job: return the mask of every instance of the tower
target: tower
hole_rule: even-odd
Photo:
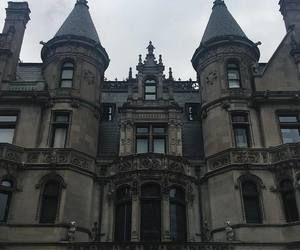
[[[294,26],[297,28],[300,28],[300,5],[299,1],[295,0],[280,0],[279,4],[280,6],[280,10],[283,16],[285,23],[285,24],[287,31]]]
[[[201,84],[202,106],[201,110],[203,127],[205,156],[208,156],[216,153],[231,147],[246,147],[250,145],[256,146],[261,142],[253,141],[244,131],[243,138],[244,142],[238,142],[236,136],[229,125],[231,124],[231,120],[234,115],[243,114],[246,124],[250,110],[248,100],[253,90],[251,73],[253,65],[258,61],[260,54],[256,44],[249,40],[239,25],[230,13],[223,0],[215,0],[211,15],[200,45],[196,51],[192,59],[193,66],[197,72],[199,80]],[[242,111],[239,113],[232,114],[236,111]],[[214,124],[219,124],[218,128]],[[227,132],[232,130],[232,134]]]
[[[100,87],[104,79],[104,73],[109,63],[109,59],[105,50],[102,46],[98,35],[89,12],[89,7],[86,0],[77,0],[74,8],[68,17],[55,35],[53,39],[44,44],[41,54],[43,62],[43,70],[51,96],[48,107],[45,111],[45,127],[48,122],[56,123],[58,119],[64,119],[69,125],[69,129],[65,133],[62,138],[56,138],[54,130],[50,131],[50,138],[47,134],[43,134],[40,144],[40,146],[50,145],[56,147],[71,147],[95,155],[97,151],[98,136],[100,113]]]

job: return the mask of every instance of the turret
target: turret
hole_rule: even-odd
[[[81,151],[96,153],[98,140],[98,127],[100,116],[100,92],[104,79],[104,73],[107,68],[109,63],[109,59],[105,50],[102,46],[97,32],[89,12],[89,7],[86,0],[77,0],[74,8],[53,38],[44,44],[41,54],[43,62],[43,72],[52,98],[50,107],[52,115],[48,113],[49,119],[55,119],[56,110],[64,112],[67,111],[67,116],[68,122],[72,124],[65,143],[65,147],[71,147]],[[46,146],[46,138],[40,146]],[[48,140],[48,146],[52,142]],[[72,112],[74,108],[77,112]]]
[[[285,23],[285,25],[288,32],[291,28],[295,27],[298,29],[300,29],[300,4],[299,0],[280,0],[279,4],[280,6],[280,10],[283,16]]]
[[[27,23],[30,19],[29,14],[30,14],[30,10],[27,2],[8,2],[8,8],[6,8],[6,18],[2,34],[0,34],[0,53],[1,57],[0,62],[0,80],[11,81],[16,79],[16,68],[18,63],[24,35]]]
[[[216,0],[213,5],[212,12],[201,42],[192,59],[193,66],[197,72],[198,78],[201,84],[202,108],[204,143],[205,152],[207,156],[237,145],[239,144],[235,141],[231,124],[231,111],[234,111],[239,106],[241,110],[245,110],[245,123],[248,118],[247,114],[248,110],[247,101],[253,92],[252,79],[252,71],[253,67],[258,61],[260,54],[259,50],[256,44],[249,40],[244,32],[228,10],[223,0]],[[211,128],[215,128],[217,123],[220,130]],[[254,145],[254,143],[250,143],[246,146]],[[232,134],[227,132],[232,130]]]

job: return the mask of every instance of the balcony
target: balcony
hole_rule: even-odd
[[[190,176],[191,174],[191,167],[189,162],[182,157],[173,156],[169,155],[152,153],[148,153],[144,154],[139,154],[122,157],[118,157],[110,166],[110,175],[127,172],[140,171],[168,171],[183,174]]]
[[[300,143],[294,143],[290,144],[286,144],[275,147],[264,149],[257,149],[247,148],[243,149],[235,148],[229,149],[222,152],[214,155],[207,158],[208,168],[209,171],[213,171],[220,168],[232,165],[255,165],[260,167],[274,165],[282,165],[283,167],[288,163],[290,167],[295,164],[300,166],[300,162],[296,161],[300,159]]]
[[[80,152],[73,149],[64,148],[60,149],[46,148],[37,148],[31,149],[19,147],[11,144],[0,143],[0,160],[4,161],[10,167],[20,167],[26,169],[26,168],[35,167],[41,168],[46,167],[58,168],[66,167],[66,166],[75,168],[86,171],[93,172],[95,171],[95,159],[90,156]]]

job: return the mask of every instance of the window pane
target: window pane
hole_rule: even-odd
[[[138,127],[137,129],[137,133],[140,134],[148,134],[149,132],[149,128],[147,127]]]
[[[261,223],[260,206],[258,197],[244,197],[245,214],[247,223]]]
[[[238,115],[236,115],[236,114],[232,116],[232,121],[234,122],[238,122],[236,123],[241,122],[248,122],[248,118],[247,115],[242,115],[244,114]]]
[[[156,86],[146,86],[145,88],[145,92],[148,93],[156,93]]]
[[[56,148],[64,148],[65,146],[67,133],[67,129],[65,128],[56,128],[54,129],[53,140],[53,147]]]
[[[281,130],[283,141],[283,143],[289,143],[300,142],[300,138],[299,131],[297,128],[282,128]]]
[[[247,147],[249,146],[248,137],[247,128],[234,128],[234,132],[235,136],[236,147]]]
[[[229,88],[240,88],[240,81],[238,80],[229,80]]]
[[[69,115],[67,114],[56,114],[55,117],[55,122],[60,122],[64,123],[69,121]]]
[[[145,96],[145,100],[156,100],[156,95],[154,94],[146,94]]]
[[[16,122],[17,118],[17,116],[13,115],[12,116],[6,115],[8,116],[2,115],[0,117],[0,122]]]
[[[153,129],[153,133],[158,134],[164,134],[165,132],[165,128],[163,127],[154,127]]]
[[[7,207],[8,205],[8,201],[9,195],[5,193],[0,193],[0,222],[6,221],[5,220]]]
[[[161,227],[161,208],[160,201],[154,200],[150,200],[148,201],[142,201],[141,204],[141,239],[145,241],[159,241],[160,239]]]
[[[138,138],[136,144],[137,142],[136,147],[136,152],[139,154],[144,153],[148,153],[149,151],[149,146],[148,139],[146,138]]]
[[[163,153],[161,154],[165,153],[165,139],[161,138],[155,138],[153,141],[153,152],[156,153]]]
[[[231,80],[238,80],[241,78],[239,76],[239,72],[235,70],[233,71],[228,71],[228,79]]]
[[[115,240],[118,241],[130,241],[131,239],[131,226],[132,208],[131,203],[125,203],[118,205],[116,209],[116,214],[115,233]]]
[[[171,239],[175,241],[185,241],[186,239],[186,217],[185,206],[183,205],[178,204],[174,203],[171,203],[170,206],[170,223],[171,235]]]
[[[297,123],[298,121],[298,120],[297,116],[279,116],[279,118],[280,122],[285,123]]]
[[[13,183],[11,181],[7,180],[3,180],[1,183],[1,186],[10,188],[13,187]]]
[[[73,69],[64,69],[62,73],[62,74],[61,78],[64,79],[73,79],[73,71],[74,73]]]
[[[68,68],[66,67],[70,68],[74,68],[74,67],[73,63],[68,62],[70,63],[65,63],[63,66],[63,68]]]
[[[61,83],[61,87],[64,88],[71,88],[72,86],[72,80],[62,80]]]
[[[0,142],[3,143],[13,143],[13,141],[15,130],[14,128],[0,128]]]

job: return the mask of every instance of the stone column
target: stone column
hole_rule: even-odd
[[[134,140],[133,125],[129,120],[126,124],[126,155],[133,154],[133,142]]]
[[[140,204],[139,199],[137,194],[134,194],[132,197],[132,224],[131,233],[131,241],[135,242],[139,241],[140,236],[139,238],[140,232],[139,234],[140,228],[139,230],[140,224]]]
[[[120,153],[118,153],[122,156],[125,155],[126,151],[126,125],[122,122],[120,125]]]
[[[170,212],[169,193],[164,193],[162,197],[162,204],[161,202],[162,210],[162,241],[169,241],[171,240],[170,235]]]
[[[137,76],[138,82],[138,99],[143,99],[144,92],[143,85],[143,76],[140,72]]]

